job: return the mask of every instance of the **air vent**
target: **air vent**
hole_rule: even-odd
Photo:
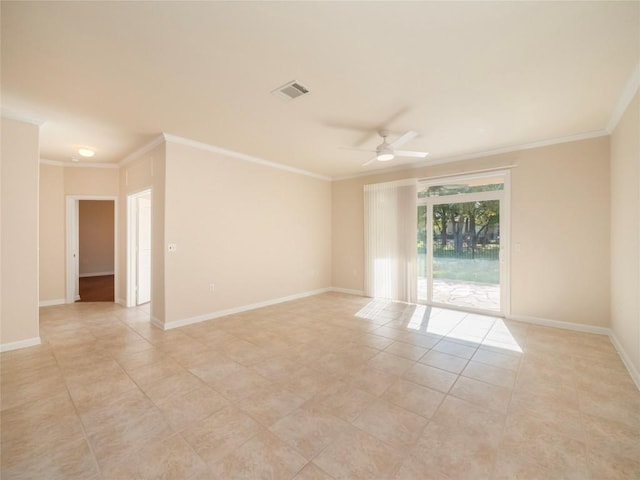
[[[292,81],[270,92],[277,96],[287,100],[292,100],[299,97],[310,93],[309,89],[300,83],[296,81]]]

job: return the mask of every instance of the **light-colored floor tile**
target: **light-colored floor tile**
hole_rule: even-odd
[[[511,397],[511,390],[506,388],[493,385],[466,377],[460,376],[450,391],[452,395],[470,402],[479,406],[499,412],[506,413]]]
[[[365,409],[376,400],[375,396],[348,383],[342,381],[338,381],[326,390],[316,395],[305,404],[310,408],[332,415],[347,421],[353,421]]]
[[[282,387],[274,385],[266,389],[261,389],[237,402],[235,405],[264,426],[270,426],[278,420],[292,412],[303,404],[305,400]]]
[[[362,431],[353,427],[345,430],[325,449],[312,462],[333,477],[339,479],[367,480],[377,478],[383,478],[392,472],[402,458],[400,453],[389,445]]]
[[[446,395],[440,392],[403,379],[400,379],[394,384],[384,393],[383,398],[392,403],[424,417],[429,418],[434,414]]]
[[[429,349],[415,345],[407,343],[401,342],[395,342],[386,348],[385,347],[384,351],[391,354],[406,358],[410,360],[415,361],[422,357]]]
[[[234,407],[225,407],[195,425],[181,432],[182,436],[203,459],[208,463],[216,462],[231,453],[257,434],[261,427],[258,423]]]
[[[287,416],[281,419],[270,427],[270,431],[286,443],[293,447],[304,456],[310,460],[332,442],[337,435],[348,426],[348,423],[331,415],[307,408],[299,408]]]
[[[562,478],[577,479],[589,478],[589,470],[587,462],[586,447],[584,443],[561,434],[539,423],[536,418],[519,414],[515,415],[510,414],[507,418],[501,449],[506,454],[514,454],[520,457],[527,457],[536,462],[546,466],[557,475]]]
[[[271,433],[264,430],[223,458],[211,464],[211,469],[218,479],[239,479],[251,480],[256,479],[275,480],[292,478],[307,463],[306,459]]]
[[[16,463],[7,462],[3,459],[0,477],[4,479],[20,480],[41,479],[53,480],[82,479],[92,480],[99,477],[97,465],[86,441],[82,438],[63,445],[55,446],[38,456]]]
[[[248,478],[317,479],[510,479],[515,478],[640,479],[640,395],[608,337],[527,324],[443,309],[411,305],[332,292],[245,312],[164,332],[149,323],[149,306],[128,309],[108,303],[66,305],[41,309],[40,326],[42,345],[0,354],[1,478],[87,479],[172,478],[183,480]]]
[[[404,378],[410,381],[439,391],[445,393],[447,393],[455,382],[458,376],[452,373],[443,370],[419,363],[417,363],[405,373]]]
[[[438,423],[430,422],[425,429],[416,446],[410,454],[414,461],[422,465],[425,472],[440,473],[456,479],[489,479],[495,460],[497,450],[481,435],[470,436],[464,429],[456,430]]]
[[[505,388],[512,389],[514,385],[516,374],[514,371],[470,360],[462,373],[463,376],[471,378]]]
[[[294,478],[293,480],[332,480],[333,478],[326,473],[313,463],[308,463]]]
[[[174,432],[155,408],[127,423],[121,423],[100,430],[89,435],[89,440],[93,451],[102,469],[108,469],[115,468],[130,452],[132,445],[139,445],[170,436]]]
[[[436,412],[431,419],[435,422],[454,431],[464,432],[470,436],[480,436],[490,445],[494,448],[498,448],[502,438],[505,423],[506,419],[506,415],[497,412],[468,402],[448,394]]]
[[[464,368],[467,365],[468,359],[440,352],[435,350],[431,350],[418,360],[421,363],[457,374],[461,373]]]
[[[211,475],[204,461],[197,455],[186,441],[178,433],[167,438],[163,438],[147,443],[143,443],[137,448],[133,448],[132,452],[117,464],[103,469],[103,474],[106,478],[139,479],[161,478],[172,479],[188,479],[198,476],[202,477]]]
[[[399,449],[408,448],[418,437],[428,421],[427,419],[389,402],[381,398],[373,404],[362,413],[353,423],[355,426],[381,440]]]
[[[202,385],[192,390],[167,397],[156,402],[158,407],[173,430],[177,431],[181,431],[192,426],[217,411],[229,405],[227,400],[208,386]]]
[[[475,353],[477,349],[477,346],[471,346],[470,347],[471,343],[461,343],[453,339],[449,340],[443,339],[434,346],[433,350],[457,356],[468,359],[472,358]]]
[[[511,370],[517,372],[520,362],[520,357],[507,354],[508,353],[499,352],[482,347],[480,347],[476,352],[471,360],[498,367]]]
[[[400,376],[412,367],[415,362],[411,360],[388,353],[384,351],[378,354],[369,361],[366,365],[366,367],[371,367],[389,374]]]
[[[372,367],[365,367],[355,371],[350,375],[342,379],[357,388],[365,391],[375,396],[379,396],[396,381],[399,377],[395,375],[383,372]]]
[[[546,480],[557,477],[553,470],[544,465],[537,463],[530,458],[512,454],[508,454],[499,451],[497,459],[492,476],[492,480],[511,480],[515,479],[532,480]]]

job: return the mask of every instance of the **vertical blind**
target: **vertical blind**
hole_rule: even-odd
[[[417,272],[416,268],[417,250],[416,243],[417,221],[417,179],[411,179],[402,181],[368,185],[364,185],[365,221],[365,291],[366,296],[416,303],[417,298]]]

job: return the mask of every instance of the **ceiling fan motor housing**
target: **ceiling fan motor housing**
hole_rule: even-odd
[[[394,159],[394,152],[392,146],[386,142],[386,139],[383,143],[376,148],[376,154],[377,160],[382,161],[388,161]]]

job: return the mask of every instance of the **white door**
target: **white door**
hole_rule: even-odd
[[[137,275],[136,304],[139,305],[150,301],[151,289],[151,202],[149,197],[137,197],[137,256],[136,263]]]

